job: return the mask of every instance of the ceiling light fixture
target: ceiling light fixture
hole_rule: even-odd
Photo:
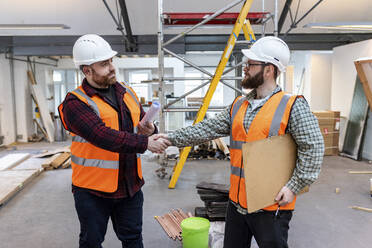
[[[70,29],[70,27],[63,24],[0,24],[0,30],[39,30],[43,29],[47,30],[56,29]]]
[[[349,30],[369,31],[372,31],[372,22],[335,22],[331,23],[310,23],[303,26],[305,28],[309,28],[328,29]]]

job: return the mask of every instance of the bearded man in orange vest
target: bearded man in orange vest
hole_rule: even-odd
[[[241,84],[243,89],[252,89],[247,95],[237,97],[230,106],[214,118],[204,120],[196,125],[177,130],[169,134],[158,134],[157,138],[166,138],[174,145],[180,147],[195,145],[224,136],[230,136],[230,146],[231,168],[229,198],[229,204],[227,209],[224,244],[224,248],[246,248],[251,246],[251,240],[253,236],[260,248],[288,247],[287,241],[289,225],[295,205],[296,195],[306,186],[311,184],[317,179],[320,172],[324,151],[324,142],[317,120],[311,112],[307,103],[302,96],[291,95],[283,92],[276,82],[279,73],[285,71],[290,59],[290,52],[286,42],[276,37],[263,37],[255,42],[250,49],[243,49],[241,53],[245,54],[246,62],[244,69],[245,76]],[[242,144],[278,135],[283,135],[290,132],[297,145],[297,162],[292,176],[276,196],[276,204],[264,208],[254,213],[248,213],[245,188],[244,169],[242,161]]]
[[[72,175],[72,189],[75,202],[75,206],[80,223],[79,248],[99,248],[104,240],[109,218],[111,218],[114,230],[123,247],[143,248],[142,233],[143,195],[141,188],[144,183],[142,174],[140,154],[147,150],[161,154],[170,143],[165,139],[155,139],[152,135],[158,131],[152,123],[139,124],[145,113],[133,89],[125,83],[120,83],[116,81],[113,57],[117,54],[103,38],[94,34],[81,36],[75,43],[73,49],[73,57],[75,65],[82,71],[85,76],[81,86],[68,93],[65,99],[59,107],[60,116],[65,129],[69,131],[72,136],[71,153]]]

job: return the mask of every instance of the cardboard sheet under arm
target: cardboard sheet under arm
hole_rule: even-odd
[[[251,213],[268,206],[272,205],[276,203],[274,200],[281,188],[288,182],[292,175],[296,164],[297,152],[297,147],[290,133],[282,136],[273,136],[273,137],[258,141],[245,143],[242,148],[245,180],[246,188],[248,213]]]

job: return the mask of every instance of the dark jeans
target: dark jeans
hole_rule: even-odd
[[[234,205],[230,202],[227,209],[226,223],[225,227],[224,248],[250,248],[252,236],[254,237],[257,243],[260,248],[287,248],[288,246],[287,242],[288,236],[289,223],[292,217],[292,211],[279,211],[277,216],[275,218],[275,211],[265,211],[243,215],[239,213]]]
[[[132,198],[125,198],[117,199],[103,198],[90,193],[84,190],[78,189],[74,193],[75,206],[80,223],[79,248],[101,248],[106,233],[108,221],[110,217],[113,224],[113,228],[118,238],[122,243],[122,248],[143,248],[142,237],[142,226],[143,204],[143,194],[141,190],[135,194]]]

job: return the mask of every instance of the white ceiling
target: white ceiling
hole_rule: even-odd
[[[79,35],[89,33],[95,33],[103,35],[118,35],[121,33],[116,30],[115,24],[101,0],[0,0],[0,24],[64,24],[72,28],[65,30],[0,30],[0,36],[17,35]],[[355,0],[351,1],[341,0],[324,0],[319,6],[304,19],[292,33],[305,33],[312,32],[323,33],[328,31],[322,30],[313,30],[302,28],[303,25],[312,22],[368,21],[372,21],[372,0]],[[132,29],[133,35],[152,34],[157,34],[157,0],[126,0],[127,7]],[[164,0],[164,12],[213,12],[222,8],[233,1],[223,0]],[[319,0],[302,0],[299,8],[298,19],[309,9]],[[218,29],[206,29],[194,33],[202,33],[227,34],[231,32],[231,29],[222,28]],[[252,3],[251,11],[262,11],[262,0],[257,0]],[[266,11],[274,12],[274,0],[265,0]],[[282,32],[284,32],[288,29],[290,21],[289,14],[284,25]],[[107,0],[113,11],[116,13],[115,0]],[[273,31],[273,23],[269,22],[267,29],[267,34]],[[279,0],[279,16],[283,7],[285,0]],[[297,4],[299,0],[293,0],[292,9],[294,14]],[[242,4],[228,11],[231,12],[239,12]],[[176,33],[180,30],[167,30],[166,33]],[[260,31],[261,27],[256,27],[253,29]]]

